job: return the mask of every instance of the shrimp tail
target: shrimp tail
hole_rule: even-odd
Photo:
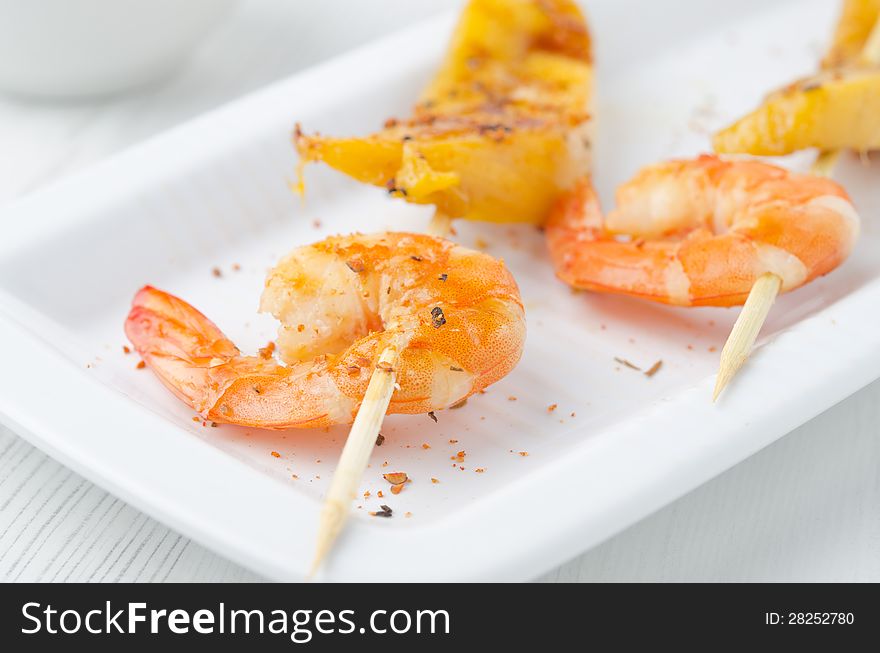
[[[170,294],[150,286],[144,286],[135,296],[125,323],[125,333],[142,359],[171,391],[206,417],[233,379],[222,373],[224,366],[240,357],[240,351],[213,322],[188,303]]]

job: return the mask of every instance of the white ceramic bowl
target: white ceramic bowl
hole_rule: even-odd
[[[148,84],[170,73],[234,4],[233,0],[0,0],[0,90],[20,94],[45,97],[71,97],[109,94]]]

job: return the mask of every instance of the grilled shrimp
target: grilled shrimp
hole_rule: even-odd
[[[519,362],[525,337],[524,312],[517,285],[501,261],[436,237],[401,233],[334,237],[294,250],[268,274],[260,306],[281,321],[276,346],[284,365],[270,356],[246,356],[205,316],[182,300],[149,286],[137,292],[124,329],[139,355],[172,392],[208,420],[273,429],[318,427],[352,422],[382,351],[393,341],[401,352],[396,388],[388,413],[421,413],[448,407],[504,377]]]
[[[673,161],[647,167],[617,191],[618,207],[604,218],[589,179],[583,179],[574,191],[558,202],[545,231],[558,277],[575,288],[630,295],[658,302],[683,306],[727,306],[743,304],[757,278],[768,271],[782,278],[782,292],[792,290],[832,270],[847,258],[859,233],[859,218],[844,188],[829,179],[791,173],[781,168],[756,161],[727,162],[710,155],[691,160]]]

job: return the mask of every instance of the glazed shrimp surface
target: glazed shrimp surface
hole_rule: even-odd
[[[269,273],[260,306],[282,322],[276,343],[284,365],[267,356],[245,356],[211,321],[184,301],[149,286],[137,293],[125,325],[126,333],[143,360],[172,392],[208,420],[274,429],[318,427],[352,422],[381,352],[392,342],[403,350],[389,413],[419,413],[448,407],[504,377],[518,363],[524,343],[525,325],[522,303],[514,279],[501,261],[442,239],[416,234],[388,233],[376,235],[335,237],[294,250]]]
[[[617,191],[618,208],[603,218],[595,192],[587,178],[557,204],[547,226],[547,239],[558,277],[575,288],[630,295],[663,303],[684,306],[730,306],[744,303],[756,278],[771,271],[782,279],[782,292],[792,290],[832,270],[848,256],[859,233],[859,219],[843,187],[828,179],[791,173],[781,168],[756,161],[725,161],[713,156],[702,156],[694,160],[672,161],[647,167]]]

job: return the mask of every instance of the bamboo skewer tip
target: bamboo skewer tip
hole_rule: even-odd
[[[338,466],[335,471],[321,511],[314,558],[308,578],[312,578],[323,562],[343,528],[348,518],[350,505],[364,472],[395,388],[396,378],[396,369],[399,359],[400,344],[399,339],[386,347],[380,356],[340,457]]]
[[[759,332],[781,288],[782,279],[774,273],[765,273],[756,280],[729,337],[722,350],[720,364],[713,395],[713,403],[746,361]]]

